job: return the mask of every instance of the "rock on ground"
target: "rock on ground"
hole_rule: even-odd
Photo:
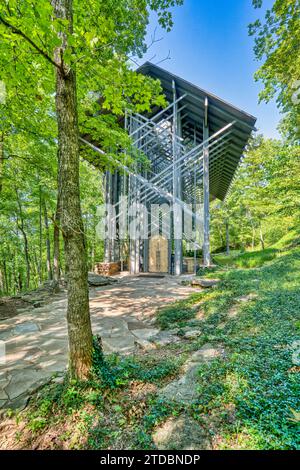
[[[177,336],[167,331],[159,331],[156,335],[151,338],[151,340],[155,345],[160,347],[165,346],[169,344],[175,343],[180,341],[180,338]]]
[[[110,285],[119,281],[111,277],[107,276],[103,276],[96,274],[92,273],[88,273],[88,282],[89,286],[93,286],[94,287]]]
[[[190,357],[183,367],[183,374],[180,378],[173,381],[163,388],[160,393],[161,397],[170,401],[174,401],[178,403],[189,404],[197,399],[197,389],[198,385],[197,381],[198,371],[201,365],[201,364],[209,362],[218,357],[225,358],[225,351],[221,346],[215,347],[208,343],[207,343]]]
[[[210,440],[206,431],[194,420],[190,417],[184,414],[183,414],[176,418],[168,418],[161,426],[157,427],[152,437],[154,442],[159,450],[209,450],[212,448]]]
[[[218,279],[198,279],[196,278],[192,280],[191,285],[194,286],[198,286],[204,288],[209,288],[213,287],[217,285],[219,281]]]
[[[248,293],[250,294],[239,297],[235,299],[238,302],[245,302],[252,301],[256,299],[257,299],[258,295],[259,294],[253,293]]]

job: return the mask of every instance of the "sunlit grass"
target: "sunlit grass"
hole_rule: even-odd
[[[271,261],[276,258],[278,254],[278,250],[274,248],[270,248],[258,251],[254,251],[231,255],[227,256],[223,254],[221,255],[214,255],[214,262],[220,266],[224,266],[242,268],[250,268],[261,267],[267,262]]]

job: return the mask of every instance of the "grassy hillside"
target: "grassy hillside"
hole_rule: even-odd
[[[158,311],[157,324],[164,329],[175,329],[179,335],[186,325],[201,328],[201,335],[196,339],[187,339],[135,357],[123,358],[112,356],[98,362],[98,376],[88,384],[53,384],[40,392],[27,411],[17,418],[14,431],[10,433],[10,444],[0,442],[0,447],[10,445],[19,448],[35,448],[154,449],[153,430],[171,416],[175,418],[182,413],[210,435],[213,449],[300,449],[299,417],[300,405],[300,252],[298,234],[285,236],[274,248],[276,255],[270,259],[268,250],[260,256],[259,267],[247,269],[228,267],[215,269],[208,277],[220,278],[220,282],[215,288],[197,291],[187,300],[170,305]],[[179,405],[162,399],[157,393],[163,386],[183,374],[181,367],[191,353],[208,343],[216,347],[223,346],[226,352],[226,360],[218,358],[200,366],[195,379],[197,383],[197,400],[189,405]],[[251,254],[257,262],[257,253],[245,253],[250,266]],[[268,260],[261,266],[261,259]]]
[[[296,342],[300,340],[300,249],[293,249],[260,269],[230,271],[223,274],[221,283],[214,292],[206,297],[204,308],[207,315],[207,323],[217,327],[220,323],[224,319],[224,329],[214,330],[215,340],[223,342],[228,351],[228,361],[221,363],[217,361],[212,366],[200,371],[199,408],[202,412],[220,412],[233,402],[236,412],[236,421],[233,426],[224,424],[220,439],[220,447],[233,448],[237,445],[248,448],[290,449],[300,447],[299,426],[291,421],[291,409],[300,411],[300,396],[299,363],[293,363],[293,354],[299,347]],[[234,303],[234,299],[251,293],[258,295],[255,299],[240,306],[236,316],[230,319],[224,318]]]
[[[237,253],[227,256],[223,254],[214,255],[213,260],[217,265],[221,266],[225,266],[241,268],[250,268],[263,266],[267,262],[272,260],[277,257],[278,251],[276,248],[267,248],[269,249],[255,251],[251,251],[243,253]]]
[[[219,266],[224,266],[240,268],[251,268],[260,267],[291,249],[300,245],[300,228],[295,228],[291,230],[282,238],[276,243],[264,250],[247,251],[243,253],[238,251],[234,251],[228,256],[224,254],[215,254],[213,257],[213,261]]]
[[[291,449],[300,448],[299,423],[293,422],[293,412],[300,410],[300,280],[300,250],[298,232],[294,232],[287,235],[273,247],[262,252],[250,252],[230,258],[233,265],[245,266],[246,270],[229,268],[216,270],[208,277],[218,277],[222,280],[215,289],[196,295],[190,306],[184,303],[162,309],[157,320],[164,328],[169,321],[169,327],[178,326],[182,328],[186,323],[185,318],[193,315],[192,303],[202,299],[201,308],[205,315],[205,321],[202,326],[207,338],[201,338],[201,343],[206,340],[216,344],[222,343],[227,351],[227,362],[217,360],[199,370],[199,402],[194,408],[193,416],[200,421],[206,416],[217,416],[219,420],[217,442],[217,448],[274,449]],[[233,408],[235,417],[232,423],[227,422],[227,410]],[[249,296],[250,301],[236,301]],[[247,269],[256,264],[257,268]],[[180,309],[184,313],[180,319]]]

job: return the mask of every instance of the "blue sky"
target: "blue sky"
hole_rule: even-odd
[[[259,65],[254,56],[253,49],[254,39],[248,36],[248,24],[263,15],[263,11],[253,9],[252,0],[184,0],[184,5],[174,9],[174,26],[171,32],[167,33],[157,27],[156,38],[164,38],[152,46],[140,63],[150,59],[155,55],[151,62],[156,63],[170,55],[171,59],[161,62],[160,66],[217,95],[227,101],[257,117],[257,128],[268,137],[278,137],[277,128],[280,118],[275,102],[258,104],[258,94],[263,85],[255,82],[253,76]],[[157,23],[156,17],[151,15],[148,43]],[[264,0],[264,8],[272,6],[273,0]]]

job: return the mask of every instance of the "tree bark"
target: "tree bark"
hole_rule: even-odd
[[[2,267],[1,266],[0,273],[0,292],[2,295],[5,291],[4,280],[4,275]]]
[[[60,211],[60,206],[59,191],[57,197],[55,214],[52,218],[53,226],[53,278],[54,284],[58,289],[61,275],[60,260],[60,218],[61,220]],[[57,157],[58,169],[60,166],[60,161],[59,152],[57,152]],[[59,176],[57,183],[59,187]]]
[[[47,212],[47,208],[45,200],[43,200],[44,221],[46,236],[46,243],[47,263],[47,268],[48,280],[52,280],[53,276],[52,277],[51,257],[51,248],[49,230],[48,216]]]
[[[58,285],[60,280],[60,227],[59,229],[60,223],[60,217],[59,210],[57,207],[55,215],[53,219],[53,278],[54,282]]]
[[[4,292],[7,293],[9,292],[8,278],[7,273],[6,260],[4,256],[2,255],[3,262],[2,263],[3,269],[4,287]]]
[[[217,228],[218,226],[218,231],[221,245],[223,248],[224,244],[224,240],[222,230],[222,225],[221,227],[218,223]]]
[[[58,127],[59,166],[58,193],[60,203],[61,225],[64,242],[66,271],[68,288],[68,302],[67,315],[69,342],[69,371],[71,378],[83,380],[88,378],[92,363],[92,334],[89,310],[89,298],[87,278],[87,263],[85,242],[80,204],[79,177],[79,153],[76,86],[76,69],[66,65],[63,60],[64,52],[67,46],[66,34],[61,33],[62,46],[55,51],[55,58],[59,65],[55,70],[56,76],[56,107]],[[72,0],[54,0],[56,17],[68,21],[70,33],[72,30]]]
[[[254,250],[255,246],[255,228],[253,224],[252,225],[252,240],[251,247],[252,245],[252,250]]]
[[[3,183],[3,176],[4,158],[4,132],[0,133],[0,192],[2,191]]]
[[[260,237],[261,249],[264,250],[265,248],[265,246],[263,234],[261,224],[260,226]]]
[[[226,253],[228,257],[230,253],[230,246],[229,229],[229,222],[227,218],[225,223],[226,225]]]
[[[39,263],[38,267],[39,275],[39,283],[41,284],[43,279],[42,260],[42,195],[41,186],[39,186]]]
[[[22,208],[21,202],[19,196],[18,190],[16,188],[17,204],[18,202],[19,211],[20,225],[18,222],[18,227],[22,234],[24,241],[24,251],[26,266],[26,289],[29,289],[30,285],[30,264],[29,247],[27,235],[25,230],[23,213]],[[21,287],[20,287],[20,291],[23,288]],[[19,285],[20,286],[20,282]]]

